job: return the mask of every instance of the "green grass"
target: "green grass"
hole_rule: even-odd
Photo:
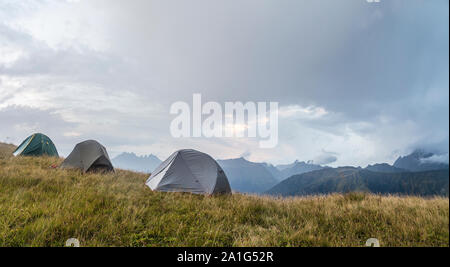
[[[25,157],[0,157],[0,246],[63,246],[68,238],[78,238],[83,246],[363,246],[368,238],[374,237],[380,240],[381,246],[449,246],[449,198],[432,198],[381,196],[356,193],[352,194],[280,199],[238,194],[230,196],[208,196],[179,193],[169,193],[153,192],[144,185],[147,175],[118,169],[115,174],[82,174],[77,171],[52,169],[51,164],[60,164],[62,159],[43,157],[39,158]]]

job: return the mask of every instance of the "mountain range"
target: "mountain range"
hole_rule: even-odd
[[[448,154],[442,155],[437,155],[433,153],[424,151],[419,149],[408,155],[403,157],[399,157],[394,163],[393,166],[397,168],[405,169],[411,171],[424,171],[445,169],[449,169],[448,158]]]
[[[281,182],[266,192],[267,194],[285,196],[299,196],[323,194],[336,193],[359,192],[368,192],[378,194],[393,194],[412,195],[429,196],[434,195],[449,196],[449,169],[418,172],[401,172],[389,173],[375,172],[360,168],[348,167],[340,167],[338,168],[328,168],[299,175],[295,175]]]
[[[312,171],[319,170],[320,170],[324,168],[327,168],[320,165],[315,165],[312,161],[304,162],[305,161],[300,162],[296,160],[294,163],[287,165],[282,165],[277,166],[277,167],[279,171],[277,178],[281,181],[294,175],[300,174]]]
[[[284,180],[266,192],[271,195],[292,196],[350,192],[357,191],[369,192],[379,194],[391,194],[414,195],[428,196],[433,195],[449,196],[449,175],[448,154],[444,155],[438,155],[421,150],[417,150],[406,156],[401,156],[391,165],[385,163],[369,165],[365,168],[346,167],[332,168],[326,168],[301,174],[294,175]]]
[[[263,192],[274,186],[278,181],[267,168],[265,163],[257,163],[251,162],[243,158],[236,158],[238,159],[217,160],[218,163],[222,168],[226,174],[230,183],[230,185],[233,191],[245,192],[252,193],[258,193]]]
[[[296,161],[291,164],[274,166],[274,165],[266,163],[259,163],[251,162],[242,157],[235,159],[219,160],[217,161],[227,175],[231,186],[234,191],[253,193],[261,193],[269,189],[281,181],[293,175],[323,169],[324,167],[316,165],[311,162],[302,162]]]
[[[150,155],[139,156],[135,155],[137,154],[124,152],[113,158],[112,161],[113,165],[118,168],[135,171],[139,172],[150,173],[162,162],[159,158],[154,155],[150,154]]]
[[[448,195],[448,171],[449,165],[441,160],[441,156],[421,150],[417,150],[408,155],[399,157],[393,165],[386,163],[373,164],[364,168],[358,167],[345,167],[333,168],[315,164],[311,161],[296,161],[290,164],[276,165],[248,161],[244,157],[233,159],[217,160],[218,164],[222,167],[227,176],[233,191],[245,193],[265,193],[279,195],[302,195],[354,191],[366,191],[376,193],[395,193],[428,195],[433,194]],[[123,153],[112,159],[114,167],[142,172],[150,173],[162,162],[155,155],[138,156],[133,153]]]
[[[386,163],[383,163],[379,164],[369,165],[364,169],[375,172],[388,173],[409,172],[408,171],[408,170],[400,168],[395,167]]]

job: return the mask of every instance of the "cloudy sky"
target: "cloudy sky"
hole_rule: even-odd
[[[331,165],[365,165],[380,162],[392,163],[397,157],[418,148],[426,148],[448,156],[449,134],[449,0],[383,0],[379,3],[369,3],[365,0],[214,0],[129,0],[0,0],[0,141],[18,144],[32,132],[44,132],[53,139],[60,153],[66,157],[76,143],[88,139],[96,139],[106,146],[111,156],[125,151],[140,154],[154,154],[163,159],[176,149],[193,148],[206,152],[217,158],[230,158],[244,156],[250,160],[285,164],[296,159]],[[182,100],[191,103],[193,93],[201,93],[204,101],[279,101],[279,144],[274,149],[260,149],[255,138],[172,138],[168,129],[174,116],[169,113],[171,103]]]

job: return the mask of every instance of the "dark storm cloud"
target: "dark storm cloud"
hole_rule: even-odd
[[[306,112],[283,117],[280,123],[280,146],[275,151],[261,152],[236,140],[233,155],[247,154],[256,157],[261,154],[271,160],[291,161],[296,158],[306,160],[316,158],[325,164],[364,164],[391,159],[420,147],[437,147],[448,153],[449,104],[448,1],[393,0],[370,3],[364,0],[314,0],[179,1],[170,0],[158,1],[136,0],[125,3],[118,0],[91,0],[74,3],[51,1],[31,1],[33,7],[9,1],[0,1],[0,46],[5,44],[24,51],[24,56],[3,65],[0,53],[0,107],[18,102],[17,96],[24,91],[32,91],[34,96],[45,94],[45,105],[72,117],[82,116],[86,120],[75,129],[80,133],[97,136],[119,149],[124,144],[137,148],[141,143],[174,142],[168,136],[168,106],[177,100],[192,102],[192,93],[202,93],[203,101],[279,101],[281,107],[321,107],[324,115]],[[230,143],[222,140],[203,140],[213,154],[227,149]],[[76,92],[92,92],[88,105],[73,95],[73,88],[85,88]],[[26,77],[26,86],[22,86],[10,77]],[[324,149],[339,152],[339,157],[323,153]],[[25,123],[31,122],[25,116],[18,119]],[[57,97],[48,95],[50,86]],[[196,142],[183,140],[188,146]],[[150,111],[145,107],[158,107]]]
[[[142,90],[164,95],[163,99],[190,99],[193,92],[202,92],[205,99],[251,101],[265,100],[280,101],[282,105],[295,104],[321,106],[330,111],[341,114],[340,123],[364,121],[376,128],[379,117],[388,118],[394,123],[409,121],[419,125],[417,131],[433,132],[423,138],[438,142],[448,138],[448,1],[384,1],[378,4],[356,1],[243,1],[238,5],[233,1],[197,1],[193,3],[137,1],[123,9],[112,3],[109,8],[121,24],[113,29],[121,33],[117,35],[121,41],[117,49],[132,57],[138,57],[143,61],[138,61],[149,75],[149,86]]]
[[[189,98],[194,90],[199,90],[211,98],[247,100],[270,99],[280,100],[287,104],[303,102],[323,105],[337,111],[350,111],[354,116],[377,113],[381,104],[394,102],[423,93],[433,86],[445,87],[448,67],[448,24],[448,1],[386,1],[380,4],[370,4],[365,1],[245,1],[238,5],[233,1],[197,1],[193,4],[174,1],[134,1],[132,5],[123,7],[116,2],[109,5],[118,23],[114,25],[118,45],[117,49],[131,57],[138,58],[154,81],[154,87],[164,86]],[[354,112],[357,105],[359,112]]]

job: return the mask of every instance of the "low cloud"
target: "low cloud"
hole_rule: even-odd
[[[420,159],[421,163],[440,163],[449,164],[449,153],[445,153],[445,154],[438,155],[434,155],[430,157],[426,158],[424,158]]]
[[[330,152],[323,150],[322,149],[322,154],[321,154],[315,158],[314,158],[313,162],[314,164],[325,165],[333,163],[337,161],[338,160],[337,155],[338,154],[334,152]]]

